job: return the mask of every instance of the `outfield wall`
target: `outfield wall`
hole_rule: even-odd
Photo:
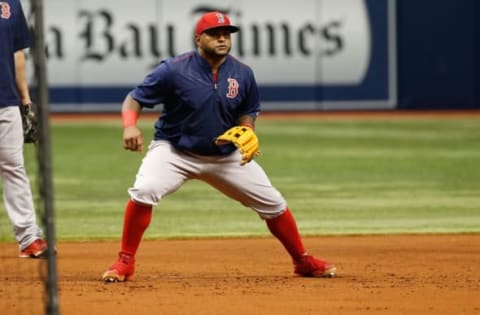
[[[445,38],[436,38],[428,35],[437,32],[449,31],[453,35],[457,31],[450,25],[457,22],[457,18],[439,20],[451,8],[444,4],[454,0],[436,0],[437,20],[432,20],[432,24],[415,9],[428,10],[429,6],[407,0],[303,0],[294,6],[290,0],[236,1],[142,0],[142,6],[132,7],[132,1],[120,0],[47,0],[44,4],[51,110],[57,112],[119,111],[119,105],[128,91],[141,80],[160,60],[194,48],[193,37],[194,23],[203,12],[216,9],[229,13],[233,23],[240,26],[241,31],[233,36],[232,54],[251,66],[255,71],[265,110],[317,110],[414,108],[429,104],[454,105],[466,108],[477,99],[467,90],[466,77],[473,74],[473,70],[450,77],[449,70],[466,70],[473,60],[450,53]],[[441,91],[435,95],[437,77],[442,80]],[[464,28],[469,28],[467,18],[459,22]],[[464,34],[462,44],[468,47],[468,34]],[[461,0],[474,7],[475,0]],[[466,15],[470,8],[458,5]],[[29,7],[29,1],[24,0],[26,11]],[[425,50],[435,56],[424,55]],[[439,42],[428,43],[432,38]]]
[[[398,107],[414,109],[437,108],[480,108],[480,1],[474,0],[397,0],[397,9],[398,31],[397,39],[398,54]]]

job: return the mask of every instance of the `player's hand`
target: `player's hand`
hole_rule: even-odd
[[[143,136],[141,131],[138,127],[134,126],[129,126],[131,127],[124,128],[123,135],[123,145],[124,149],[136,152],[143,152],[144,148]]]

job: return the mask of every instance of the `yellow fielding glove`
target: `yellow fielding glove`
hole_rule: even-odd
[[[243,157],[241,164],[242,166],[249,162],[255,157],[259,154],[259,142],[257,137],[252,128],[245,126],[236,126],[231,128],[217,138],[215,142],[216,145],[222,145],[228,143],[233,143],[239,150]]]

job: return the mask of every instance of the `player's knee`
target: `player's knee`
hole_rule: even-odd
[[[277,217],[281,215],[286,210],[286,206],[284,205],[279,205],[279,206],[275,208],[265,209],[260,209],[256,208],[254,209],[261,218],[265,220],[272,219]]]
[[[129,189],[128,188],[128,192],[133,201],[140,204],[152,206],[156,206],[158,203],[160,199],[155,192],[151,189],[142,189],[142,187],[134,187]]]

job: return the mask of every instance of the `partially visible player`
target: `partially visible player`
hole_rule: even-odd
[[[136,124],[141,109],[145,107],[151,108],[158,104],[164,104],[164,110],[155,125],[155,135],[137,173],[134,185],[128,190],[130,197],[125,209],[122,239],[118,259],[103,275],[103,280],[110,282],[125,281],[133,277],[135,269],[135,257],[145,231],[151,222],[152,210],[163,198],[179,189],[187,180],[194,179],[202,180],[229,197],[254,210],[262,218],[273,235],[281,242],[292,258],[295,274],[306,277],[330,277],[335,275],[336,269],[334,265],[308,254],[301,239],[293,216],[280,192],[273,187],[263,169],[253,158],[258,150],[258,142],[254,133],[256,118],[260,110],[259,95],[253,72],[250,68],[229,55],[231,47],[231,33],[239,31],[238,27],[231,25],[228,16],[218,12],[210,12],[203,15],[197,23],[194,37],[197,49],[162,62],[135,88],[126,97],[121,108],[124,126],[123,143],[125,149],[140,152],[144,149],[143,135]],[[226,139],[240,138],[248,136],[245,146],[241,145],[239,149]]]
[[[37,224],[30,183],[25,170],[23,152],[24,138],[21,113],[18,106],[30,106],[31,102],[26,75],[26,64],[23,50],[30,46],[30,34],[21,4],[18,0],[0,0],[0,170],[3,186],[4,207],[13,226],[13,233],[19,245],[20,257],[25,258],[35,258],[43,256],[46,252],[47,247],[46,243],[42,238],[42,231]]]

